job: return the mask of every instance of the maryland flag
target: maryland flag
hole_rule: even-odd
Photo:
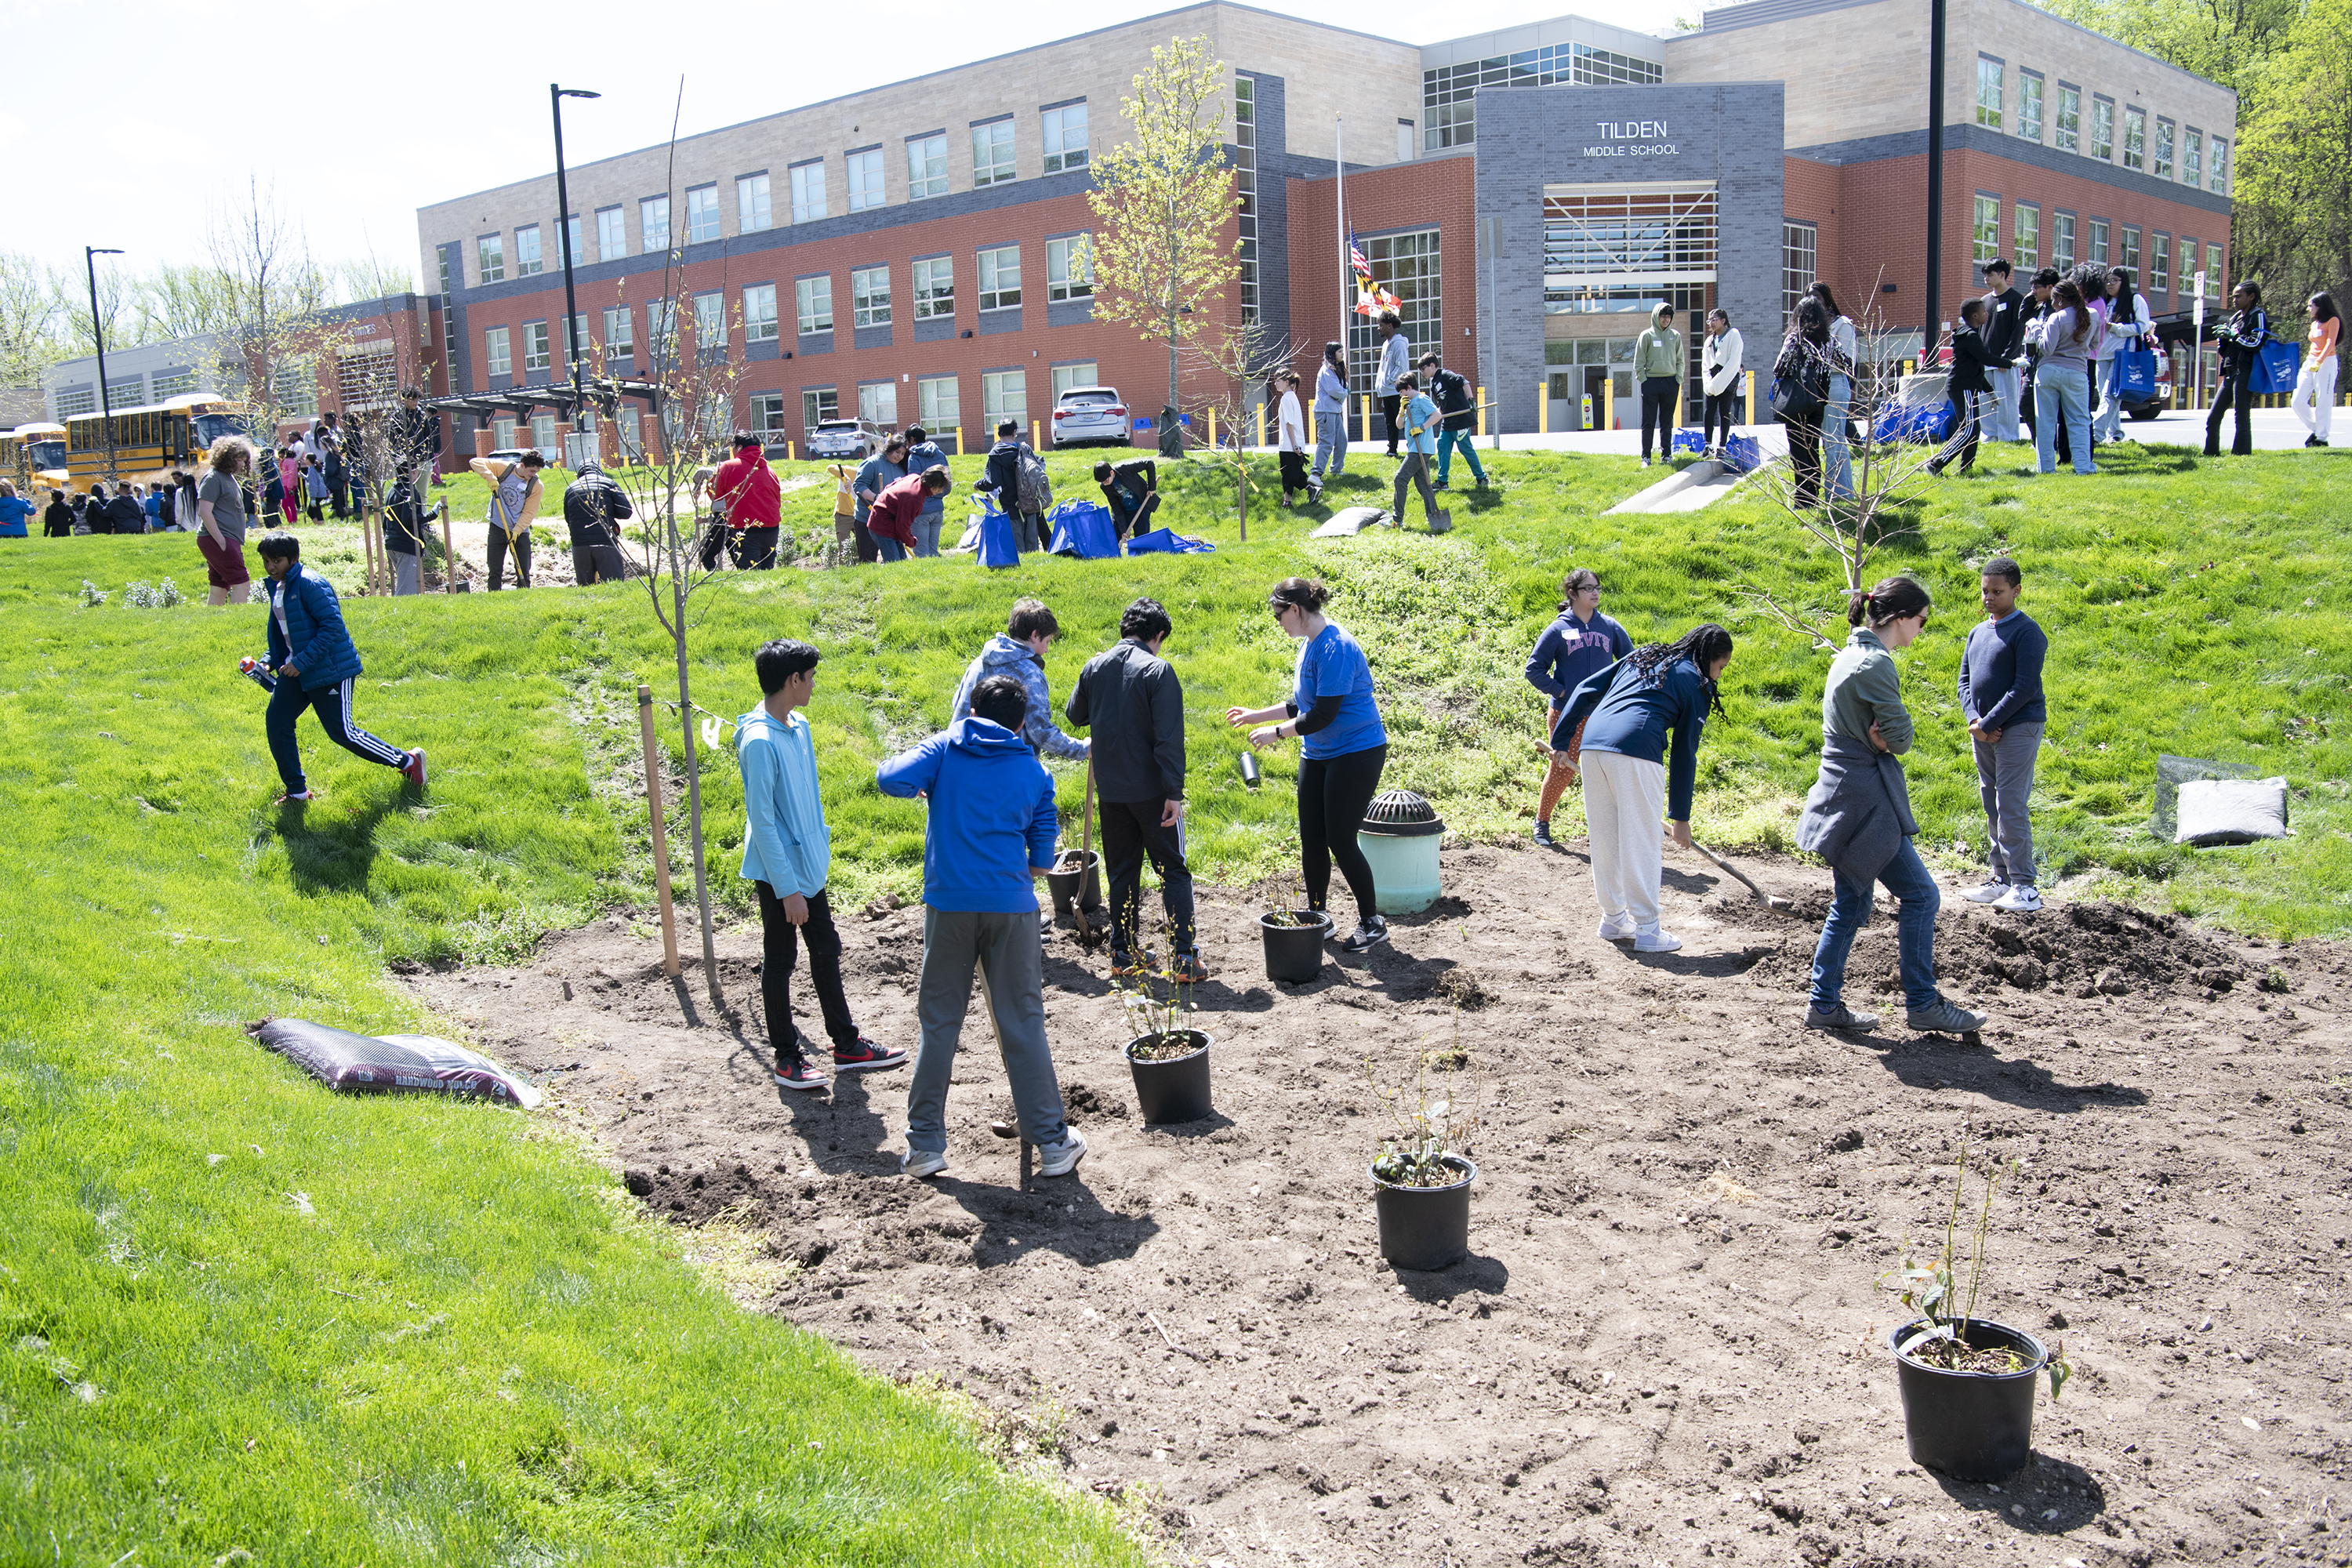
[[[1398,296],[1376,284],[1370,264],[1350,230],[1349,247],[1349,266],[1356,277],[1358,298],[1354,310],[1357,314],[1370,318],[1383,310],[1402,310]]]

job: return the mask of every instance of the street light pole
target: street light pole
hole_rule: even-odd
[[[570,422],[577,434],[583,404],[581,362],[583,347],[576,307],[572,237],[572,216],[570,209],[563,150],[561,106],[563,97],[595,99],[602,94],[585,89],[566,89],[551,82],[551,101],[559,194],[559,217],[566,307],[563,332],[573,399]]]
[[[1946,58],[1948,45],[1948,0],[1931,0],[1926,244],[1927,255],[1922,347],[1919,368],[1924,373],[1929,371],[1942,334],[1941,289]]]
[[[120,485],[116,445],[104,357],[103,323],[100,317],[95,281],[94,257],[98,254],[120,255],[125,253],[120,249],[85,247],[93,331],[100,385],[101,426],[106,453],[109,482]]]

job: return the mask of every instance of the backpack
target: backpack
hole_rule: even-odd
[[[1054,507],[1053,492],[1042,458],[1032,448],[1023,445],[1016,450],[1016,503],[1021,512],[1042,514]]]

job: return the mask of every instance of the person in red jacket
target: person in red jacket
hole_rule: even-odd
[[[710,483],[714,502],[727,528],[724,539],[730,559],[739,570],[769,570],[774,567],[781,521],[781,486],[763,454],[761,437],[739,430],[732,438],[734,457],[719,467]],[[722,537],[714,528],[705,540],[701,559],[705,569],[715,569]]]
[[[936,464],[918,475],[911,474],[887,484],[877,495],[871,507],[867,526],[884,563],[905,561],[917,542],[913,524],[929,499],[946,495],[952,482],[947,467]]]

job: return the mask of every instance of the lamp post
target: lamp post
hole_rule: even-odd
[[[550,88],[559,195],[559,219],[566,306],[563,336],[573,397],[569,422],[576,434],[583,405],[581,363],[583,350],[574,289],[572,222],[563,152],[561,104],[564,98],[597,99],[602,94],[585,89],[568,89],[552,83]]]
[[[1942,244],[1945,80],[1948,41],[1948,0],[1931,0],[1926,243],[1927,256],[1922,348],[1919,369],[1928,372],[1941,336],[1941,247]]]
[[[94,340],[100,384],[101,426],[107,459],[109,483],[120,484],[114,428],[111,422],[110,397],[107,382],[104,354],[103,326],[100,312],[95,281],[94,257],[98,254],[120,255],[125,253],[120,249],[84,247],[89,283]]]

